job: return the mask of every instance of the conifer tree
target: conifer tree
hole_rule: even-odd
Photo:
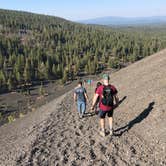
[[[57,76],[57,68],[55,64],[54,63],[52,67],[52,72],[55,79]]]
[[[1,87],[6,83],[6,79],[5,75],[1,69],[0,72],[0,87]]]
[[[9,76],[7,83],[8,87],[9,92],[10,91],[14,88],[14,84],[12,76]]]
[[[29,60],[27,57],[26,62],[23,75],[24,77],[25,82],[30,82],[31,80],[31,65]]]
[[[64,70],[63,74],[62,83],[65,83],[68,79],[68,71],[66,70]]]

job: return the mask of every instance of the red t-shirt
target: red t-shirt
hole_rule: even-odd
[[[100,96],[99,104],[99,108],[103,111],[109,111],[113,109],[113,107],[111,106],[106,106],[102,104],[101,100],[102,98],[104,85],[101,85],[97,88],[96,93],[97,94]],[[109,85],[112,90],[113,94],[114,95],[118,93],[117,89],[112,85]]]

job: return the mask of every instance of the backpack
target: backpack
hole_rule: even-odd
[[[106,106],[113,106],[113,92],[110,85],[106,86],[104,86],[103,91],[103,95],[101,101],[102,104]]]

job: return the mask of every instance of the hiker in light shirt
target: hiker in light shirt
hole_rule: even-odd
[[[77,102],[77,108],[80,118],[83,118],[84,115],[86,110],[86,104],[88,100],[88,98],[86,90],[82,85],[82,81],[79,81],[78,84],[79,85],[75,88],[74,93],[74,101]]]

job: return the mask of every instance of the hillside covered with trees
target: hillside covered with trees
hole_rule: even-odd
[[[83,74],[96,74],[107,68],[120,68],[126,65],[126,64],[134,62],[152,54],[166,47],[166,27],[163,26],[159,27],[144,27],[134,28],[130,27],[126,28],[114,28],[99,26],[82,25],[56,17],[15,11],[4,10],[0,10],[0,92],[18,88],[22,85],[29,84],[43,80],[50,80],[61,79],[63,84],[68,80],[72,80]]]

